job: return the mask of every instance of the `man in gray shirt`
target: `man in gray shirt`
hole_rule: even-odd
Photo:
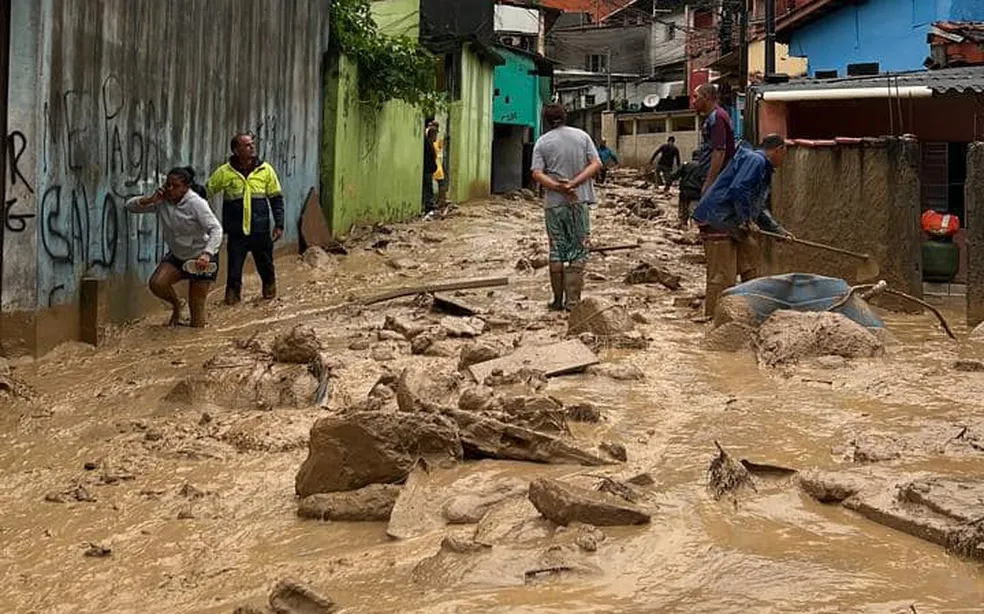
[[[603,168],[599,155],[590,136],[580,129],[566,126],[566,109],[561,105],[556,104],[545,107],[544,119],[549,131],[540,137],[534,147],[531,167],[533,179],[545,188],[545,220],[549,243],[549,267],[553,300],[548,307],[552,310],[572,309],[580,300],[583,285],[585,265],[589,254],[590,225],[589,208],[596,200],[592,177]]]

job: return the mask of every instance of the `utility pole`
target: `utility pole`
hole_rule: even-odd
[[[748,83],[748,30],[749,26],[748,19],[748,0],[738,0],[739,6],[739,89],[744,92]]]
[[[611,54],[611,48],[609,47],[606,51],[607,86],[607,110],[612,112],[613,108],[612,94],[613,96],[612,77]]]
[[[776,70],[775,61],[775,44],[776,40],[775,23],[775,0],[765,0],[765,67],[766,79],[775,74]]]

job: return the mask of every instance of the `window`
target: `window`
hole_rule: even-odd
[[[589,94],[584,96],[584,103],[586,107],[590,107],[596,105],[596,96],[592,94]]]
[[[603,54],[594,54],[586,56],[585,67],[587,71],[599,73],[608,71],[607,55]]]
[[[676,37],[676,25],[671,23],[666,25],[666,41],[673,41]]]

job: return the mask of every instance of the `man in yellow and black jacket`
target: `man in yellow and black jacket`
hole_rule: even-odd
[[[263,284],[262,293],[264,298],[271,299],[276,296],[276,279],[273,253],[274,243],[284,235],[285,209],[282,189],[278,176],[270,164],[258,159],[253,135],[242,133],[232,138],[231,145],[232,155],[228,161],[213,172],[206,185],[209,198],[217,194],[223,194],[222,223],[224,232],[228,238],[227,248],[228,266],[225,300],[230,305],[238,303],[241,299],[242,272],[247,255],[251,253]],[[271,212],[274,224],[271,230]]]

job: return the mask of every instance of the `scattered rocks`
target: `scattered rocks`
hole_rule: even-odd
[[[598,337],[612,337],[627,332],[633,328],[634,323],[625,308],[599,297],[587,297],[572,309],[568,322],[568,336],[576,336],[586,332],[592,333]]]
[[[478,412],[498,410],[498,400],[495,392],[491,387],[480,385],[466,388],[459,397],[458,406],[462,411]]]
[[[461,387],[461,376],[457,373],[443,371],[427,365],[413,365],[403,370],[396,387],[397,402],[400,410],[404,412],[435,412],[440,411],[444,408],[454,406],[454,398]]]
[[[984,362],[977,360],[958,360],[953,363],[953,369],[958,372],[975,373],[984,372]]]
[[[309,364],[316,360],[322,348],[322,344],[313,328],[303,324],[298,324],[288,332],[277,336],[274,341],[272,349],[274,360],[284,363]]]
[[[45,502],[57,503],[80,502],[97,502],[96,498],[92,496],[84,486],[80,485],[76,485],[59,492],[51,492],[45,495]]]
[[[354,490],[373,484],[397,483],[407,477],[419,457],[458,460],[462,458],[462,445],[455,425],[442,416],[427,414],[368,412],[357,412],[341,416],[324,418],[315,423],[311,430],[308,456],[297,474],[295,486],[298,496],[305,497],[313,494]]]
[[[384,342],[389,341],[393,341],[397,342],[406,340],[404,336],[398,332],[384,329],[377,332],[377,340]]]
[[[406,339],[411,340],[421,333],[425,331],[426,327],[415,324],[404,318],[395,316],[386,316],[383,326],[383,330],[387,330],[395,332],[401,335]]]
[[[369,349],[372,343],[367,339],[360,338],[352,341],[348,347],[349,350],[356,351],[364,351]]]
[[[309,248],[302,254],[302,260],[305,264],[314,269],[328,269],[332,268],[334,263],[332,258],[324,249],[319,246],[314,246]]]
[[[493,483],[489,486],[481,489],[476,492],[455,497],[447,501],[442,508],[442,516],[451,524],[474,524],[479,522],[492,507],[509,498],[523,494],[527,489],[526,482],[518,481],[513,481]]]
[[[466,338],[475,338],[482,334],[486,325],[481,319],[475,318],[464,318],[449,316],[445,316],[441,321],[441,326],[449,337]]]
[[[610,464],[609,461],[556,437],[467,412],[456,410],[448,413],[457,422],[461,435],[461,442],[466,453],[471,457],[484,458],[493,458],[548,463],[570,463],[594,466]]]
[[[286,580],[278,582],[269,598],[269,605],[276,614],[330,614],[335,611],[335,604],[330,598],[323,596],[306,586],[296,581]]]
[[[670,273],[658,267],[646,262],[642,262],[632,269],[627,275],[623,281],[627,284],[641,284],[658,283],[671,290],[679,290],[681,287],[681,276]]]
[[[594,423],[601,422],[602,418],[601,410],[591,403],[584,402],[567,407],[566,411],[568,420],[577,422]]]
[[[356,491],[314,494],[299,500],[297,513],[299,517],[311,519],[331,521],[388,521],[401,489],[399,485],[385,484],[371,484]]]
[[[621,462],[627,462],[628,459],[627,454],[627,450],[623,444],[614,442],[603,442],[599,447],[604,452],[613,458]]]
[[[827,355],[836,355],[846,358],[869,358],[884,354],[884,347],[881,341],[867,329],[839,313],[819,312],[776,311],[766,320],[759,330],[758,354],[760,362],[769,366],[792,362],[808,357]]]
[[[106,558],[112,555],[112,549],[107,546],[95,543],[87,543],[86,548],[83,553],[83,556],[91,558]]]
[[[601,544],[606,538],[605,534],[595,526],[589,525],[578,525],[576,529],[575,543],[578,547],[587,552],[596,552]]]
[[[597,526],[611,526],[644,524],[650,522],[650,515],[639,507],[617,499],[609,495],[571,485],[554,479],[540,478],[530,484],[529,499],[543,516],[556,523],[565,526],[573,522],[577,522]]]
[[[550,397],[538,395],[516,395],[503,398],[497,407],[508,417],[507,421],[513,424],[517,424],[536,431],[555,432],[565,433],[569,432],[566,420],[567,413],[561,402]]]
[[[603,363],[586,368],[586,372],[591,375],[601,377],[606,377],[618,381],[641,381],[646,378],[645,373],[638,367],[634,365],[622,363]]]
[[[450,552],[460,554],[466,554],[484,551],[492,547],[491,546],[480,543],[471,538],[455,535],[449,535],[444,538],[441,543],[441,551]]]
[[[391,342],[384,342],[371,347],[370,356],[375,362],[389,362],[396,359],[398,352],[398,348]]]

